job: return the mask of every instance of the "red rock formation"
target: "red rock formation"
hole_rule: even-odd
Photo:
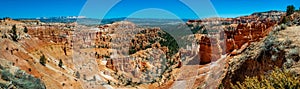
[[[108,59],[110,60],[107,60],[106,67],[110,69],[115,70],[116,68],[115,67],[112,59]]]
[[[55,43],[64,43],[68,41],[67,36],[68,36],[71,34],[67,31],[69,30],[61,30],[60,26],[38,26],[40,27],[34,26],[36,27],[28,27],[28,34],[31,36],[39,38],[40,40],[49,41],[47,42],[51,41]]]
[[[243,23],[239,23],[236,27],[230,26],[225,28],[230,30],[219,31],[221,37],[218,39],[213,36],[217,34],[215,33],[209,35],[214,35],[209,37],[205,36],[201,37],[199,41],[200,48],[199,50],[200,60],[200,64],[206,64],[211,62],[211,61],[219,59],[222,54],[232,54],[230,53],[236,54],[240,53],[240,51],[243,51],[246,47],[251,42],[259,41],[262,38],[268,35],[271,30],[276,23],[275,21],[266,20],[262,20],[258,21],[253,17],[244,17],[246,18],[233,19],[236,20],[244,20],[254,21],[256,22]],[[224,42],[219,40],[223,39],[225,41]],[[234,50],[238,51],[239,52],[233,52]],[[196,21],[190,21],[191,22],[189,23],[194,22]],[[225,20],[227,21],[229,19],[225,19],[224,22]]]
[[[235,49],[239,49],[246,43],[250,42],[259,41],[261,37],[262,38],[265,37],[272,29],[275,24],[274,22],[266,22],[264,23],[257,23],[239,24],[236,29],[232,30],[225,30],[225,33],[227,37],[227,39],[233,39],[231,40],[227,40],[227,48],[226,52],[228,53],[229,52]],[[234,47],[234,49],[233,48],[233,47],[231,46],[236,45],[237,47],[238,48]]]
[[[199,56],[200,54],[200,64],[206,64],[212,62],[210,61],[215,61],[221,57],[221,51],[220,53],[221,48],[219,48],[219,44],[217,43],[217,39],[215,38],[210,38],[206,36],[203,36],[200,41],[199,43],[200,45]]]

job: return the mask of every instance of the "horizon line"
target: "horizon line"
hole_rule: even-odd
[[[0,17],[1,19],[5,18],[18,19],[44,19],[59,18],[70,17],[79,17],[77,18],[65,18],[68,19],[96,19],[100,20],[107,19],[118,19],[122,18],[127,19],[168,19],[172,20],[179,19],[177,18],[151,18],[152,17],[148,18],[134,17],[132,17],[128,18],[123,16],[117,17],[112,17],[100,19],[101,18],[91,17],[83,16],[77,15],[79,16],[73,15],[69,15],[71,16],[55,16],[39,17],[12,17],[6,16]],[[226,14],[215,16],[208,17],[202,18],[191,17],[191,18],[178,18],[180,19],[200,19],[215,18],[237,18],[239,17],[251,15],[255,13],[259,13],[271,11],[278,11],[285,12],[287,11],[277,10],[269,10],[267,11],[255,12],[247,14],[234,14],[226,15]]]

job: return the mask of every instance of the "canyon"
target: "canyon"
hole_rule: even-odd
[[[255,13],[251,15],[234,18],[210,18],[198,20],[190,20],[177,26],[172,26],[168,29],[161,27],[151,27],[141,26],[129,21],[120,21],[109,24],[99,25],[83,25],[76,22],[70,23],[46,23],[35,20],[14,20],[9,18],[5,18],[0,21],[0,53],[1,65],[10,64],[8,68],[13,67],[17,67],[28,75],[32,76],[32,80],[41,81],[36,85],[42,88],[58,89],[56,88],[78,89],[131,88],[140,88],[144,89],[153,88],[163,89],[168,88],[184,88],[188,89],[201,88],[216,88],[223,87],[226,89],[231,87],[230,84],[235,84],[239,81],[241,82],[245,80],[245,75],[250,76],[259,76],[270,70],[275,66],[281,67],[288,66],[295,72],[299,71],[298,65],[299,53],[291,56],[293,60],[292,63],[286,63],[289,57],[287,57],[290,50],[298,50],[299,45],[297,32],[298,26],[287,27],[287,30],[277,30],[285,27],[280,24],[282,17],[286,13],[278,11],[271,11],[267,12]],[[19,84],[11,84],[6,80],[1,77],[0,81],[1,87],[19,87]],[[275,48],[281,44],[286,44],[278,51],[266,50]],[[266,46],[270,40],[275,42],[270,46]],[[18,69],[10,70],[14,72]],[[180,30],[176,33],[176,29]],[[170,32],[175,30],[175,33]],[[271,55],[277,55],[276,57]]]

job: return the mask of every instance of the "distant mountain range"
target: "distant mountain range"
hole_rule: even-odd
[[[138,25],[145,25],[149,26],[154,25],[170,25],[187,22],[190,19],[167,19],[149,18],[128,18],[124,17],[118,18],[104,19],[88,18],[84,16],[63,16],[59,17],[47,17],[29,18],[19,18],[14,20],[40,20],[41,22],[48,23],[70,23],[77,22],[80,24],[94,25],[97,24],[108,24],[119,21],[125,21],[123,20],[130,21],[137,24]],[[283,13],[286,13],[282,11],[272,10],[271,11],[261,12],[256,12],[250,15],[254,15],[258,16],[262,18],[265,18],[271,16],[279,16]]]
[[[138,25],[159,25],[172,24],[183,23],[189,20],[187,19],[166,19],[148,18],[127,18],[123,17],[119,18],[103,19],[87,18],[83,16],[67,16],[63,17],[47,17],[29,18],[19,18],[14,20],[40,20],[41,22],[48,23],[69,23],[78,22],[80,24],[94,25],[95,24],[110,24],[114,22],[120,21],[124,21],[124,20],[133,22],[137,24]]]

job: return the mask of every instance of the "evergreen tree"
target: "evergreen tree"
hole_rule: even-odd
[[[75,75],[77,79],[78,78],[79,80],[80,76],[80,73],[77,71]]]
[[[287,13],[286,15],[288,16],[294,13],[295,11],[295,7],[292,5],[288,5],[290,6],[287,6],[286,14]]]
[[[47,60],[45,56],[46,55],[42,55],[40,58],[40,65],[41,63],[44,67],[46,63],[46,61]]]
[[[24,28],[24,33],[28,33],[28,30],[26,26]]]
[[[61,68],[62,68],[63,64],[62,60],[60,59],[58,66]]]
[[[202,34],[208,34],[208,30],[206,29],[205,28],[202,32]]]
[[[67,55],[67,48],[65,47],[63,47],[64,54]]]
[[[13,25],[12,28],[11,33],[13,34],[11,36],[13,41],[17,42],[17,36],[18,38],[16,25]]]

